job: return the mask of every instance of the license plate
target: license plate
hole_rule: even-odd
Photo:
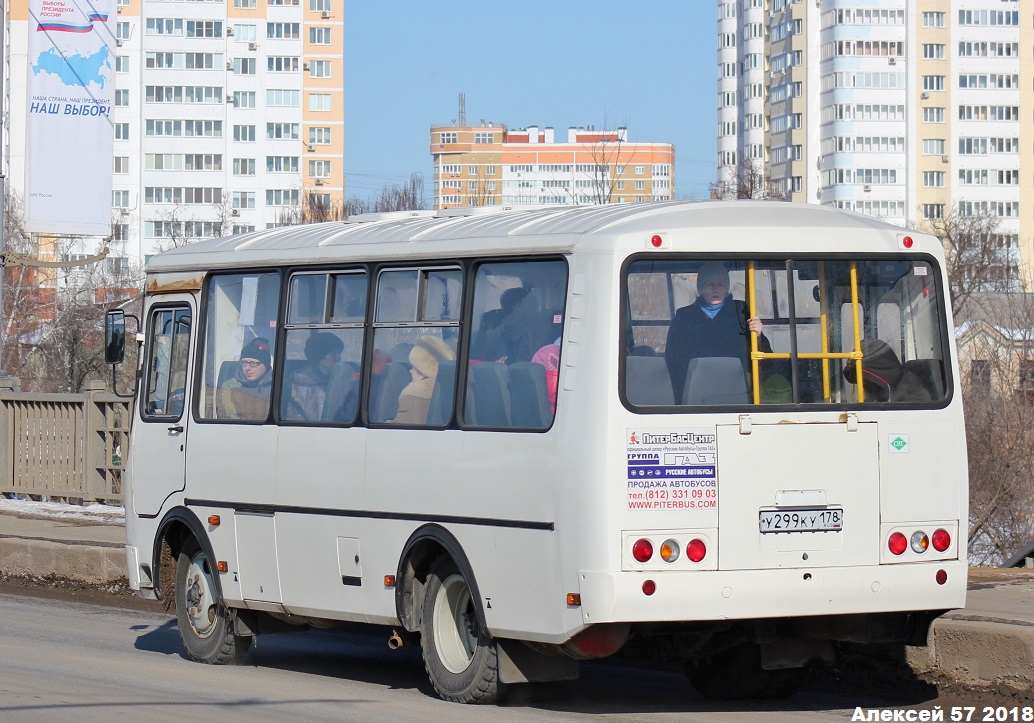
[[[765,510],[759,512],[759,528],[761,533],[778,533],[830,531],[837,532],[841,531],[843,527],[843,508],[824,508],[822,509]]]

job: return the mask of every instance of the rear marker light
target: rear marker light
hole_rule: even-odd
[[[653,235],[651,239],[651,245],[655,248],[660,248],[663,244],[663,240],[661,236],[657,235]]]
[[[687,548],[687,556],[693,563],[700,562],[706,555],[706,545],[701,539],[694,539],[689,544]]]
[[[914,243],[913,239],[909,236],[904,236],[902,240],[902,246],[906,249],[910,249],[913,247]]]
[[[632,555],[637,562],[644,563],[650,560],[653,554],[653,547],[651,542],[644,538],[635,542],[632,548]]]
[[[947,575],[946,571],[942,570],[938,570],[935,576],[935,579],[938,585],[943,585],[947,582]]]
[[[888,547],[891,553],[895,555],[902,555],[907,548],[908,542],[904,535],[899,532],[895,532],[890,537],[888,541]]]
[[[923,531],[916,531],[911,535],[910,545],[913,551],[919,554],[923,553],[928,549],[930,542],[929,538]]]
[[[645,595],[650,596],[654,594],[656,590],[656,583],[652,580],[645,580],[642,586],[642,589]]]
[[[213,526],[219,526],[221,522],[221,519],[219,515],[212,515],[208,517],[208,523]]]
[[[579,593],[568,593],[566,596],[566,604],[569,606],[580,606],[581,602]]]
[[[221,573],[226,573],[228,570],[228,566],[226,561],[217,561],[217,570]]]
[[[668,563],[673,563],[680,557],[680,547],[677,541],[673,539],[667,539],[661,545],[659,553],[662,559]]]
[[[396,579],[395,575],[384,575],[383,582],[385,588],[394,588],[396,584]]]
[[[937,529],[932,536],[932,544],[935,550],[939,552],[944,552],[951,546],[951,535],[945,529]]]

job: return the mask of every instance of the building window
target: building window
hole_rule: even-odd
[[[923,204],[922,209],[924,219],[942,219],[944,212],[944,204]]]
[[[297,206],[299,202],[299,189],[266,189],[266,206]]]
[[[272,140],[298,140],[300,132],[300,124],[296,123],[266,123],[267,131],[266,138]]]
[[[923,186],[930,188],[940,188],[944,187],[945,173],[940,171],[932,172],[926,171],[928,172],[923,172]]]
[[[490,144],[494,143],[494,133],[482,132],[475,132],[475,144]]]
[[[256,137],[254,125],[234,125],[233,132],[233,140],[236,142],[254,142]]]
[[[269,56],[267,59],[267,70],[270,72],[297,72],[299,68],[299,58],[296,56]]]
[[[923,77],[923,91],[943,91],[945,87],[944,79],[944,75],[927,75]]]
[[[300,39],[300,23],[278,22],[269,22],[267,25],[267,39]]]
[[[945,58],[945,44],[923,44],[923,58],[930,60],[936,59],[939,60]]]
[[[116,174],[129,174],[129,157],[123,157],[117,156],[114,157],[113,172]]]
[[[270,107],[300,107],[301,90],[272,89],[267,90],[266,104]]]
[[[328,60],[318,60],[309,62],[309,77],[314,78],[330,78],[332,63]]]
[[[129,89],[116,89],[115,94],[115,106],[120,107],[127,107],[129,104]]]
[[[314,160],[309,162],[309,176],[313,178],[329,178],[331,174],[331,160]]]
[[[242,9],[255,9],[257,6],[256,0],[234,0],[233,8]]]
[[[233,62],[233,73],[236,75],[255,75],[257,67],[256,58],[235,58]]]
[[[233,30],[234,41],[239,43],[248,42],[253,42],[257,40],[257,26],[253,24],[235,24]]]
[[[121,55],[116,57],[116,65],[115,69],[117,73],[125,73],[129,72],[130,66],[130,61],[129,56]]]
[[[331,109],[331,98],[330,94],[316,93],[310,93],[309,100],[309,110],[312,111],[329,112]]]
[[[113,190],[112,194],[112,206],[118,208],[129,208],[129,190]]]
[[[329,145],[331,142],[331,129],[328,127],[310,127],[309,132],[309,138],[308,143],[316,145]]]
[[[256,163],[254,158],[235,158],[233,161],[233,175],[246,176],[254,176],[256,172]]]
[[[297,173],[299,169],[299,157],[295,156],[266,156],[266,171],[269,173]]]
[[[644,166],[636,166],[635,165],[634,170],[635,175],[642,175],[644,172]]]
[[[944,123],[944,107],[923,107],[923,123]]]
[[[186,37],[191,38],[221,38],[223,35],[223,21],[211,20],[200,21],[188,20],[186,24]]]
[[[310,29],[309,34],[309,43],[315,45],[331,45],[331,28],[315,27]]]
[[[945,139],[923,139],[923,155],[943,155],[945,151]]]
[[[945,12],[922,12],[922,23],[923,27],[943,28],[945,21]]]
[[[116,39],[125,41],[130,39],[130,23],[125,21],[119,21],[116,25]]]
[[[458,134],[455,132],[441,132],[439,135],[439,142],[442,144],[453,144],[457,143]]]
[[[636,181],[635,184],[635,190],[639,191],[644,190],[645,190],[645,182],[643,181]]]
[[[236,108],[255,108],[257,103],[256,95],[256,91],[234,91],[233,96],[233,106]]]
[[[129,140],[129,123],[114,123],[114,134],[115,140]]]
[[[309,10],[312,12],[330,12],[331,8],[331,0],[309,0]]]
[[[234,191],[232,195],[232,208],[241,209],[251,209],[255,208],[255,192]]]

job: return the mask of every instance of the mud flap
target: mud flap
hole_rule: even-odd
[[[520,683],[574,680],[579,677],[579,662],[563,654],[551,655],[535,651],[517,640],[496,639],[498,654],[498,672],[500,683]]]

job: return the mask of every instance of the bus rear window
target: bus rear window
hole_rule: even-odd
[[[877,404],[912,405],[939,402],[948,395],[944,325],[938,270],[930,260],[897,258],[848,260],[815,258],[790,260],[708,259],[662,259],[654,257],[629,264],[625,281],[625,339],[622,390],[631,407],[715,406],[765,404]]]

